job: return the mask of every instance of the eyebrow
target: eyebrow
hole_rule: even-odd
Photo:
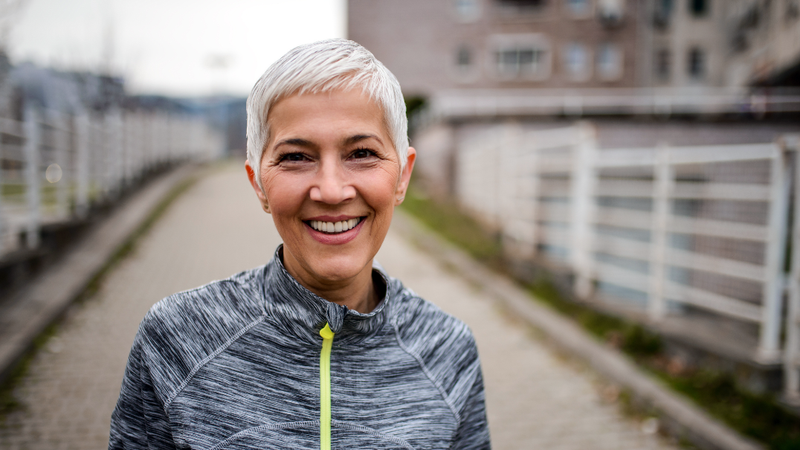
[[[277,148],[283,145],[289,145],[310,148],[317,147],[312,142],[301,138],[290,138],[281,141],[275,144],[274,148]]]
[[[318,146],[309,140],[299,138],[288,138],[275,144],[274,148],[277,148],[283,145],[289,145],[308,148],[315,148]],[[367,139],[375,139],[382,142],[378,136],[371,134],[358,134],[349,137],[343,140],[343,145],[347,146],[352,145]]]
[[[382,142],[378,136],[370,134],[359,134],[346,138],[344,141],[344,145],[351,145],[367,139],[373,138],[381,142]]]

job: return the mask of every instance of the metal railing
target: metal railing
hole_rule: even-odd
[[[531,116],[541,115],[546,116],[561,115],[570,116],[593,115],[649,115],[666,116],[674,114],[740,114],[745,113],[759,116],[770,113],[800,112],[800,90],[790,89],[711,88],[707,87],[685,88],[664,87],[660,88],[551,89],[478,89],[442,91],[431,97],[429,106],[420,117],[414,117],[416,126],[441,118],[485,117],[522,115]]]
[[[208,126],[202,118],[159,112],[132,112],[112,109],[104,113],[68,115],[56,111],[27,108],[22,122],[0,117],[0,258],[15,250],[39,248],[40,231],[43,225],[85,216],[92,203],[112,199],[127,185],[154,168],[166,164],[188,159],[201,160],[219,157],[224,150],[222,136]]]
[[[635,309],[655,323],[690,309],[755,325],[758,329],[754,358],[765,363],[785,363],[787,393],[800,399],[800,252],[793,252],[789,288],[791,300],[787,314],[784,309],[785,267],[789,223],[794,223],[794,242],[800,242],[800,187],[796,137],[785,136],[774,143],[673,148],[666,144],[640,149],[598,149],[593,126],[585,124],[549,130],[526,130],[514,125],[496,126],[462,143],[456,162],[456,195],[461,205],[479,219],[502,234],[515,258],[541,257],[574,273],[574,290],[578,297]],[[790,221],[790,202],[792,183],[795,190],[794,220]],[[784,346],[781,333],[785,323],[787,332]]]

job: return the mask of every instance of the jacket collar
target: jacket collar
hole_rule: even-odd
[[[271,261],[265,266],[264,281],[264,310],[267,317],[273,319],[278,326],[285,327],[286,331],[305,340],[311,339],[315,342],[321,342],[319,332],[327,323],[336,335],[336,341],[359,341],[379,331],[386,324],[390,301],[397,291],[397,281],[390,278],[377,263],[373,261],[373,276],[378,276],[386,286],[385,296],[370,313],[364,314],[321,298],[301,285],[288,273],[282,261],[282,244],[277,249]]]

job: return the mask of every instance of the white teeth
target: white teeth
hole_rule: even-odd
[[[309,225],[315,230],[327,233],[339,233],[350,230],[354,227],[360,222],[360,218],[355,218],[344,221],[334,222],[326,222],[313,220],[309,221]]]

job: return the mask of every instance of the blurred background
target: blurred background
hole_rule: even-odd
[[[622,350],[689,396],[736,397],[732,422],[765,413],[772,425],[749,434],[765,441],[784,432],[800,440],[800,253],[793,244],[800,236],[800,0],[310,0],[282,1],[141,0],[0,0],[0,292],[8,295],[29,281],[49,252],[60,250],[73,230],[154,175],[182,163],[245,156],[245,99],[252,85],[270,63],[296,45],[330,37],[347,37],[365,46],[397,76],[406,96],[412,144],[419,154],[407,209],[480,259],[514,277],[567,314],[585,318],[583,325],[612,347]],[[478,231],[461,235],[457,227],[470,220]]]

